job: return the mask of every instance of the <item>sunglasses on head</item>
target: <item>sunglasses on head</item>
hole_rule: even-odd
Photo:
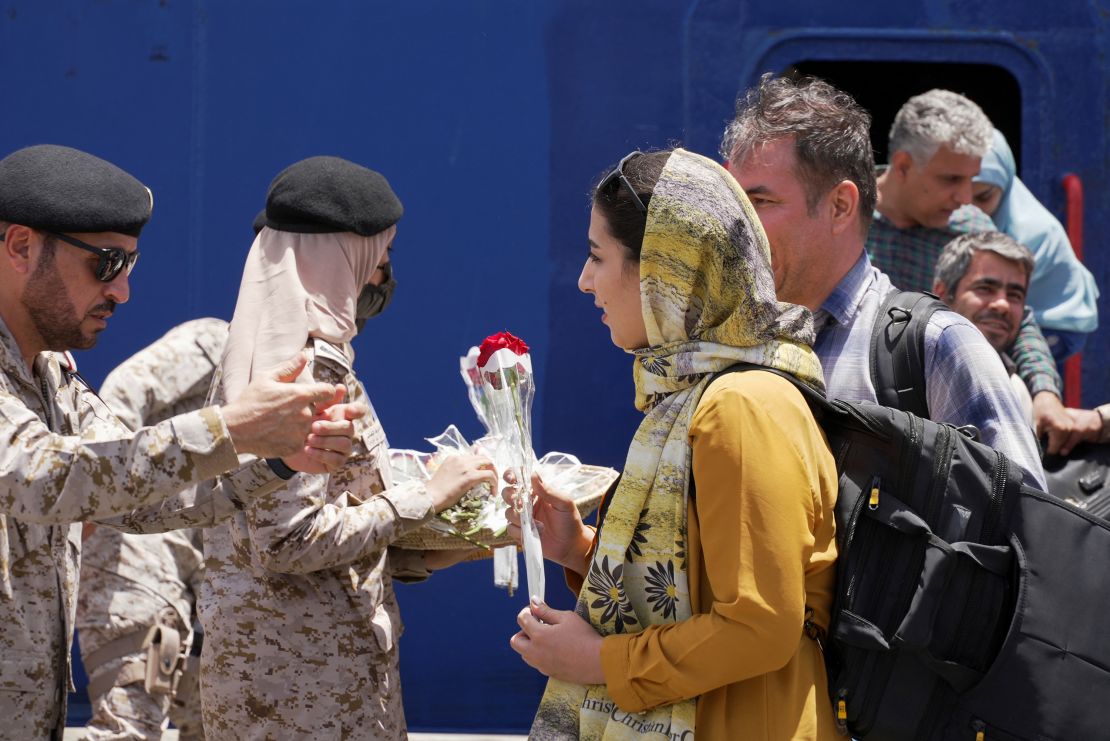
[[[70,236],[58,232],[46,231],[50,236],[75,247],[98,255],[98,261],[95,271],[96,278],[102,282],[109,282],[113,280],[123,271],[130,275],[139,256],[139,251],[129,252],[119,247],[97,247]]]
[[[597,188],[597,192],[601,192],[615,181],[619,181],[629,192],[639,212],[646,214],[647,208],[627,178],[623,173],[623,169],[626,163],[632,158],[642,153],[639,151],[633,151],[621,159],[616,168],[602,179]]]

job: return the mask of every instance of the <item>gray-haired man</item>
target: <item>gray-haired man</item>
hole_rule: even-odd
[[[982,157],[990,151],[994,129],[989,119],[973,101],[952,91],[935,89],[909,99],[897,113],[889,135],[889,166],[881,169],[877,179],[878,198],[866,248],[874,264],[888,274],[893,284],[904,290],[930,290],[937,258],[946,244],[960,234],[996,230],[991,218],[971,204],[973,178],[978,174]],[[1047,435],[1049,452],[1056,452],[1075,426],[1062,405],[1061,380],[1045,340],[1031,313],[1027,313],[1009,353],[1017,366],[1017,372],[1033,394],[1033,420],[1038,433]]]

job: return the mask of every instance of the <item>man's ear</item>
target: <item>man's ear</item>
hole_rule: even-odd
[[[904,150],[898,150],[893,153],[890,158],[890,168],[900,179],[904,179],[915,162],[909,152]]]
[[[29,227],[17,224],[9,224],[5,231],[4,240],[0,244],[5,262],[17,273],[28,274],[34,269],[39,251],[36,247],[35,231]]]
[[[953,297],[950,295],[946,285],[943,281],[935,280],[933,285],[932,292],[947,304],[951,305]]]
[[[837,184],[830,193],[829,202],[834,233],[838,234],[850,229],[857,229],[859,225],[859,191],[857,186],[853,181],[845,180]]]

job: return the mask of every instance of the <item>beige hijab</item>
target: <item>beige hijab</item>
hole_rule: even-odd
[[[392,241],[397,227],[392,226],[381,233],[367,237],[352,233],[296,233],[264,228],[259,232],[248,254],[222,365],[223,397],[234,400],[256,375],[267,372],[294,357],[305,345],[309,338],[319,338],[334,344],[352,358],[349,342],[357,332],[355,314],[357,298],[362,288],[367,284]]]

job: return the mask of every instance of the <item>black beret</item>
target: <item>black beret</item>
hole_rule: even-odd
[[[302,160],[286,168],[275,177],[268,189],[264,219],[255,219],[256,230],[263,226],[282,231],[306,233],[351,232],[366,236],[378,234],[397,222],[403,214],[403,206],[384,177],[377,172],[340,158],[328,156],[318,156]]]
[[[109,162],[79,150],[57,145],[38,145],[17,150],[0,161],[0,220],[54,232],[117,232],[137,237],[150,217],[153,203],[151,191],[131,175]]]
[[[267,225],[266,209],[264,207],[256,216],[253,221],[252,226],[254,233],[257,236],[260,231]]]

